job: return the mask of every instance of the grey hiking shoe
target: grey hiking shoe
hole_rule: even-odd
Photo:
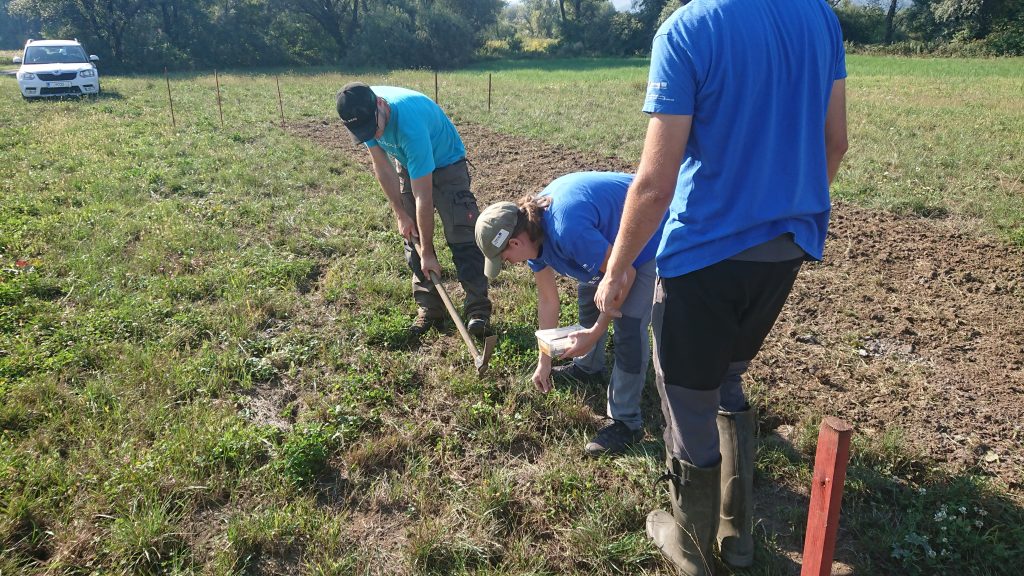
[[[425,309],[419,309],[417,316],[408,329],[409,335],[417,340],[433,328],[439,331],[444,327],[444,316],[430,316]]]
[[[585,371],[574,362],[564,365],[554,366],[551,370],[551,376],[554,381],[559,382],[576,382],[586,384],[593,384],[604,383],[605,379],[605,371],[590,373]]]
[[[489,323],[489,319],[484,317],[471,317],[466,326],[468,332],[475,337],[482,338],[487,334]]]
[[[585,447],[586,453],[591,456],[612,455],[622,454],[631,446],[643,440],[644,433],[642,429],[632,431],[624,422],[617,420],[611,420],[611,422],[600,429],[597,434]]]

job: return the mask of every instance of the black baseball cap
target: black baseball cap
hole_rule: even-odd
[[[369,86],[361,82],[352,82],[345,85],[338,93],[336,99],[337,111],[342,121],[351,133],[356,144],[363,143],[374,138],[377,130],[377,97]]]

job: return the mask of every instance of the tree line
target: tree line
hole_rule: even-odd
[[[847,42],[888,53],[934,53],[969,56],[1005,56],[1024,55],[1024,3],[1020,0],[909,0],[870,0],[866,3],[855,4],[847,0],[830,0],[838,16]]]
[[[485,32],[493,27],[503,6],[502,0],[0,0],[0,46],[18,49],[27,38],[77,38],[109,68],[127,70],[178,69],[323,64],[343,62],[355,66],[452,68],[467,64],[483,41]]]
[[[337,64],[360,67],[420,67],[438,69],[458,68],[479,57],[588,56],[645,55],[657,26],[688,0],[634,0],[631,11],[617,12],[609,0],[523,0],[507,4],[502,0],[0,0],[0,48],[19,48],[27,38],[77,38],[110,69],[147,71],[165,68],[176,69]],[[1020,0],[865,0],[828,0],[840,19],[846,40],[854,45],[890,52],[942,52],[969,55],[1024,55],[1024,3]]]

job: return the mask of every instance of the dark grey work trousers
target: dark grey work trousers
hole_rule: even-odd
[[[745,403],[740,377],[759,350],[778,317],[795,281],[803,260],[799,258],[782,262],[754,262],[726,260],[700,270],[672,278],[659,278],[655,293],[652,320],[654,339],[653,356],[659,393],[666,422],[664,437],[667,449],[675,458],[690,462],[699,467],[714,466],[719,459],[719,441],[716,417],[720,406],[727,411],[743,411]]]
[[[493,305],[488,298],[488,283],[483,271],[484,263],[483,255],[475,243],[474,228],[479,212],[476,200],[470,188],[470,178],[466,160],[461,160],[448,166],[436,169],[432,174],[433,186],[433,203],[442,223],[446,241],[451,252],[458,279],[466,294],[464,312],[467,318],[477,317],[489,319]],[[412,284],[414,298],[420,308],[424,310],[428,317],[441,318],[448,316],[444,304],[432,283],[423,274],[418,253],[413,243],[405,241],[405,254],[408,265],[413,273]],[[408,172],[401,166],[399,172],[402,188],[402,204],[407,214],[415,220],[415,201]]]

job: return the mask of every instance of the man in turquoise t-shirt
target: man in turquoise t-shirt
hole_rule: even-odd
[[[432,328],[442,326],[446,315],[443,303],[429,276],[441,272],[434,248],[434,210],[439,214],[460,282],[466,292],[465,311],[469,333],[479,336],[485,335],[492,308],[483,271],[483,257],[474,240],[473,231],[479,212],[475,197],[471,191],[464,145],[453,124],[438,105],[421,93],[399,87],[373,86],[355,81],[344,86],[337,96],[337,112],[356,142],[365,144],[372,159],[374,173],[396,216],[398,230],[405,240],[406,260],[413,273],[413,294],[420,310],[410,330],[416,338]]]
[[[846,151],[845,58],[838,18],[824,0],[693,0],[675,12],[660,28],[654,39],[645,110],[651,115],[637,177],[629,191],[621,227],[595,301],[602,312],[613,313],[630,265],[669,210],[657,257],[659,279],[652,316],[656,376],[666,422],[665,445],[673,514],[657,510],[648,515],[647,532],[681,573],[692,576],[708,575],[713,541],[717,538],[724,562],[741,568],[753,564],[751,499],[756,418],[743,393],[741,377],[777,319],[804,259],[821,259],[830,211],[829,186]]]

